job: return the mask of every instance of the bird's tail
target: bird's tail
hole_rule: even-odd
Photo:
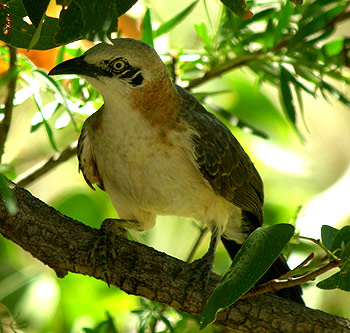
[[[287,273],[290,270],[283,255],[280,255],[265,274],[257,283],[258,284],[264,283],[273,279],[276,279]],[[281,297],[288,299],[301,304],[305,304],[302,298],[302,290],[300,286],[291,287],[279,290],[276,294]],[[240,249],[242,245],[237,243],[233,240],[229,240],[223,237],[220,237],[226,249],[232,260]]]

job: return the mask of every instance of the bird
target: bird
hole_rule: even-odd
[[[209,249],[200,261],[202,267],[212,267],[216,250],[220,237],[232,260],[250,233],[262,226],[264,197],[263,182],[252,161],[232,133],[215,115],[207,111],[197,99],[183,88],[174,83],[165,65],[153,47],[139,40],[128,38],[117,38],[108,43],[100,43],[87,50],[83,55],[60,63],[50,71],[49,75],[75,74],[89,82],[103,96],[104,104],[84,122],[78,142],[78,153],[79,167],[88,185],[92,188],[96,185],[108,194],[120,218],[114,222],[123,229],[142,231],[149,230],[155,225],[156,217],[164,215],[186,217],[205,223],[211,233]],[[260,282],[279,277],[289,271],[285,259],[280,255]],[[279,291],[281,296],[303,304],[299,286]]]

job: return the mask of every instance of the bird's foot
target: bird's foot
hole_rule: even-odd
[[[201,258],[196,260],[189,264],[189,266],[185,273],[190,275],[190,285],[198,287],[202,290],[206,290],[209,283],[210,274],[212,270],[214,262],[215,256],[211,253],[207,253]]]
[[[125,228],[129,223],[133,223],[133,221],[117,219],[107,219],[103,221],[99,230],[99,236],[92,248],[90,252],[88,257],[88,261],[93,264],[94,268],[100,268],[107,284],[108,284],[109,288],[111,280],[108,271],[108,267],[109,263],[114,263],[116,256],[116,237],[127,238],[127,232]]]

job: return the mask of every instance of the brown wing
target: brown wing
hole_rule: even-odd
[[[215,192],[228,200],[241,209],[246,213],[251,214],[255,217],[253,222],[255,228],[262,225],[263,217],[262,207],[263,205],[263,183],[258,173],[250,159],[237,140],[230,131],[220,120],[210,113],[206,111],[198,101],[191,95],[179,87],[178,91],[184,101],[183,110],[187,110],[181,115],[193,128],[195,133],[192,138],[194,144],[196,161],[203,176],[210,184]]]
[[[91,136],[89,135],[90,129],[94,124],[97,120],[96,118],[97,112],[89,117],[85,122],[82,129],[81,134],[78,141],[77,152],[79,164],[79,168],[82,172],[85,180],[91,189],[95,190],[92,184],[96,184],[100,189],[104,190],[103,182],[98,172],[98,170],[91,140]]]

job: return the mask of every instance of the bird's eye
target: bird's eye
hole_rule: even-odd
[[[111,63],[111,65],[114,70],[119,72],[123,70],[127,65],[127,61],[124,59],[117,59]]]

